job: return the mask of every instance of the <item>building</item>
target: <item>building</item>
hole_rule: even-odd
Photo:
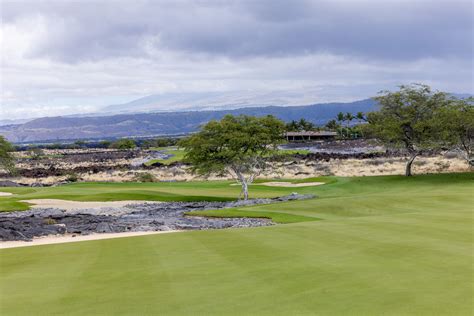
[[[303,142],[320,141],[333,140],[338,136],[337,132],[323,131],[302,131],[300,132],[289,132],[285,133],[285,138],[290,142]]]

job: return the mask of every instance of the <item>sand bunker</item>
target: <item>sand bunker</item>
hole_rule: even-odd
[[[10,196],[14,194],[7,192],[6,192],[0,192],[0,197],[5,196]]]
[[[259,183],[259,185],[262,185],[276,187],[302,187],[317,186],[325,184],[324,182],[312,182],[300,183],[280,182],[266,182],[262,183]]]
[[[94,240],[107,239],[129,237],[146,235],[157,234],[171,233],[176,232],[181,232],[178,230],[173,231],[153,231],[135,232],[113,233],[106,233],[86,235],[82,236],[80,235],[73,237],[72,235],[56,236],[49,236],[36,238],[29,242],[23,241],[10,241],[0,242],[0,249],[34,246],[52,244],[86,241]]]
[[[93,202],[87,201],[75,201],[55,199],[32,199],[30,200],[24,200],[22,201],[33,205],[33,207],[42,208],[55,208],[67,210],[90,209],[102,208],[111,207],[124,207],[125,205],[134,204],[148,203],[151,201],[139,201],[135,200],[121,201]],[[152,203],[160,203],[154,201]]]
[[[301,183],[281,182],[271,181],[273,182],[256,183],[250,184],[253,185],[262,185],[276,187],[302,187],[317,186],[325,184],[324,182],[313,182]],[[239,186],[242,184],[236,183],[232,183],[231,186]]]

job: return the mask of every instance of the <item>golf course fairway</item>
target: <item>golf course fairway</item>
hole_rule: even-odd
[[[253,185],[250,189],[251,196],[277,196],[295,192],[316,194],[315,199],[221,211],[210,211],[204,215],[247,214],[278,214],[285,224],[256,228],[198,231],[18,248],[0,250],[0,315],[360,315],[471,315],[473,311],[473,237],[474,173],[414,176],[409,178],[398,176],[306,179],[308,182],[323,181],[326,185],[292,188]],[[155,200],[230,199],[238,196],[239,188],[225,181],[214,182],[131,184],[79,184],[48,188],[1,188],[15,195],[0,197],[0,209],[27,205],[22,200],[44,198],[58,198],[74,200]],[[302,220],[291,220],[292,215]]]

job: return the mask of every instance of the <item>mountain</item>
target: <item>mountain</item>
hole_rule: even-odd
[[[224,110],[202,111],[190,111],[124,114],[105,116],[75,117],[48,117],[36,119],[19,125],[0,126],[0,135],[4,135],[9,140],[13,142],[27,142],[87,139],[95,139],[119,137],[168,135],[193,132],[197,130],[199,126],[213,119],[219,119],[226,114],[231,114],[235,115],[242,114],[258,116],[273,115],[285,121],[296,120],[303,118],[316,124],[321,125],[334,118],[339,111],[355,113],[360,111],[367,112],[375,109],[375,102],[369,99],[346,103],[328,103],[303,106],[278,106],[254,107]]]
[[[184,93],[173,93],[157,94],[151,95],[126,103],[107,106],[101,109],[98,113],[119,114],[146,112],[180,111],[205,110],[226,110],[243,108],[248,107],[256,107],[279,106],[279,105],[290,106],[313,104],[315,100],[321,100],[318,90],[306,88],[297,89],[281,91],[238,91],[216,92]],[[325,93],[330,95],[331,91],[325,91]],[[334,98],[336,100],[337,94]]]
[[[6,125],[21,124],[25,123],[29,121],[34,120],[32,118],[30,119],[0,119],[0,126]]]

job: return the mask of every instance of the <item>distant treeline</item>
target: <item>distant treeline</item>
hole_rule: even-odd
[[[178,137],[160,137],[152,139],[137,139],[125,138],[114,140],[91,141],[79,140],[72,143],[62,143],[40,144],[36,144],[14,145],[16,151],[28,151],[34,149],[66,149],[97,148],[104,148],[127,149],[140,148],[147,149],[155,147],[167,147],[176,145],[180,138]]]

